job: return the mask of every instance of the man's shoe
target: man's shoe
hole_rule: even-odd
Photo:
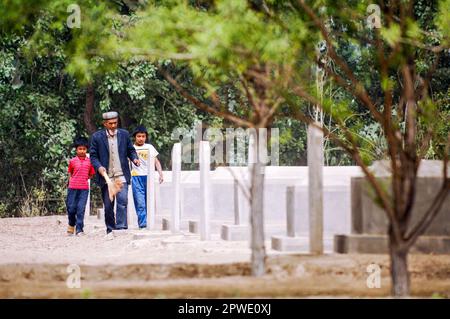
[[[75,228],[76,227],[72,226],[69,225],[67,230],[67,234],[70,235],[70,236],[75,234]]]
[[[85,236],[85,234],[82,230],[80,233],[79,231],[76,235],[76,236],[80,236],[81,237]]]

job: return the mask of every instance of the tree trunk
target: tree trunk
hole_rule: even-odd
[[[409,296],[410,292],[410,281],[407,262],[408,252],[409,249],[404,248],[399,246],[395,239],[392,230],[389,237],[389,247],[391,262],[391,269],[392,291],[392,295],[396,297],[404,297]]]
[[[95,93],[93,84],[89,83],[87,86],[86,91],[86,100],[84,116],[84,122],[86,129],[90,135],[97,131],[97,128],[93,119],[94,107],[94,99]]]
[[[251,237],[251,252],[252,250],[251,262],[252,276],[261,276],[265,274],[265,262],[266,256],[264,240],[264,221],[263,216],[264,170],[265,165],[261,162],[259,154],[256,151],[255,155],[256,162],[250,167],[251,178],[250,201],[251,206],[250,211]],[[256,135],[255,140],[254,149],[258,151],[258,139]]]

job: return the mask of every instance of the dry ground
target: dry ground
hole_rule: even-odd
[[[182,233],[174,235],[164,231],[130,231],[120,234],[111,241],[104,238],[104,223],[92,216],[86,218],[86,237],[69,237],[65,236],[66,220],[64,216],[0,219],[0,298],[198,298],[304,297],[388,297],[390,292],[389,259],[384,255],[348,255],[328,254],[321,256],[313,256],[306,254],[287,254],[275,252],[268,248],[268,274],[260,278],[250,278],[250,253],[247,242],[226,242],[216,238],[209,242],[200,241],[197,235]],[[411,255],[409,259],[413,296],[422,297],[438,296],[450,298],[450,255]],[[368,288],[366,282],[368,275],[367,266],[372,263],[380,265],[382,271],[381,288]],[[66,281],[68,277],[67,267],[71,264],[79,265],[81,273],[81,288],[67,288]]]

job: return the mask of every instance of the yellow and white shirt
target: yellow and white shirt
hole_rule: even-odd
[[[147,176],[148,170],[148,156],[156,157],[159,153],[158,152],[154,147],[153,145],[147,143],[141,146],[134,145],[135,148],[137,153],[140,160],[140,166],[136,166],[133,162],[132,166],[131,175],[134,176]]]

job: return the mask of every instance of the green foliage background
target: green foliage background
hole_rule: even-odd
[[[245,38],[245,50],[263,50],[266,58],[272,61],[284,61],[295,58],[288,55],[279,55],[280,50],[289,48],[288,40],[281,29],[274,27],[267,29],[255,13],[249,11],[245,3],[257,6],[259,1],[231,1],[227,7],[222,0],[218,10],[229,16],[229,20],[218,20],[214,16],[192,17],[192,26],[214,28],[211,32],[196,40],[203,45],[194,48],[194,52],[199,58],[199,64],[175,63],[169,60],[150,61],[133,54],[125,54],[120,60],[111,55],[100,55],[94,50],[99,47],[108,49],[111,44],[108,39],[109,35],[124,32],[138,19],[149,19],[154,29],[150,33],[148,27],[134,29],[134,43],[159,40],[151,38],[158,34],[158,19],[166,19],[170,12],[169,8],[149,16],[134,16],[136,1],[106,1],[100,2],[85,0],[93,8],[83,16],[83,28],[70,30],[62,24],[57,24],[54,17],[37,9],[44,1],[33,1],[26,9],[23,1],[6,1],[0,7],[7,15],[0,31],[0,217],[39,215],[65,212],[64,201],[67,182],[67,162],[75,154],[70,144],[77,135],[89,136],[83,120],[86,101],[86,86],[89,82],[95,88],[94,123],[101,129],[101,113],[110,109],[120,111],[122,126],[131,131],[139,124],[147,125],[151,143],[158,149],[163,167],[170,170],[171,132],[177,127],[192,129],[199,120],[206,126],[223,127],[228,125],[223,120],[200,111],[178,94],[159,72],[160,65],[165,66],[190,93],[203,100],[208,96],[208,84],[216,88],[224,105],[242,115],[246,109],[246,100],[234,86],[235,76],[253,57],[238,64],[220,65],[208,59],[212,52],[219,60],[230,61],[228,47],[214,46],[204,49],[218,37],[231,46]],[[361,140],[361,147],[369,162],[386,156],[381,127],[365,117],[364,109],[345,91],[327,84],[324,88],[324,94],[334,101],[334,112],[349,110],[359,116],[346,118],[347,123]],[[358,47],[352,38],[341,35],[355,33],[341,9],[342,20],[337,18],[331,28],[336,31],[335,39],[339,53],[368,88],[372,97],[382,97],[379,76],[367,66],[374,65],[372,49]],[[431,126],[443,137],[449,133],[450,103],[450,51],[443,52],[431,85],[434,107],[440,110],[441,118],[429,123],[419,123],[424,130]],[[290,118],[278,118],[272,125],[280,129],[280,165],[306,165],[306,125]],[[424,29],[436,18],[448,22],[448,16],[435,16],[439,5],[448,6],[449,1],[423,1],[415,1],[415,8],[420,26]],[[327,140],[325,151],[326,165],[354,165],[348,155]],[[304,34],[304,26],[288,14],[282,14],[283,19],[298,32],[299,46],[314,41],[313,35]],[[214,1],[157,1],[180,9],[188,4],[207,9],[213,7]],[[440,158],[444,144],[433,140],[426,158]],[[53,11],[67,16],[65,9],[72,1],[50,1]],[[179,43],[160,42],[169,51],[193,43],[182,43],[182,36]],[[426,56],[418,56],[418,63],[425,73],[432,63]],[[289,1],[267,1],[272,7],[282,12]],[[271,46],[264,47],[259,34],[269,37]],[[319,1],[331,10],[340,10],[336,4]],[[385,36],[387,40],[395,38],[395,30],[388,30]],[[121,13],[123,19],[111,18],[106,12]],[[174,20],[172,32],[179,32],[179,26]],[[98,200],[98,189],[94,186],[94,202]],[[431,43],[436,40],[431,37],[422,40]],[[193,164],[183,169],[196,169]],[[228,72],[224,74],[218,71],[225,68]],[[71,41],[74,37],[80,38],[75,42]],[[333,124],[326,118],[325,123]]]

